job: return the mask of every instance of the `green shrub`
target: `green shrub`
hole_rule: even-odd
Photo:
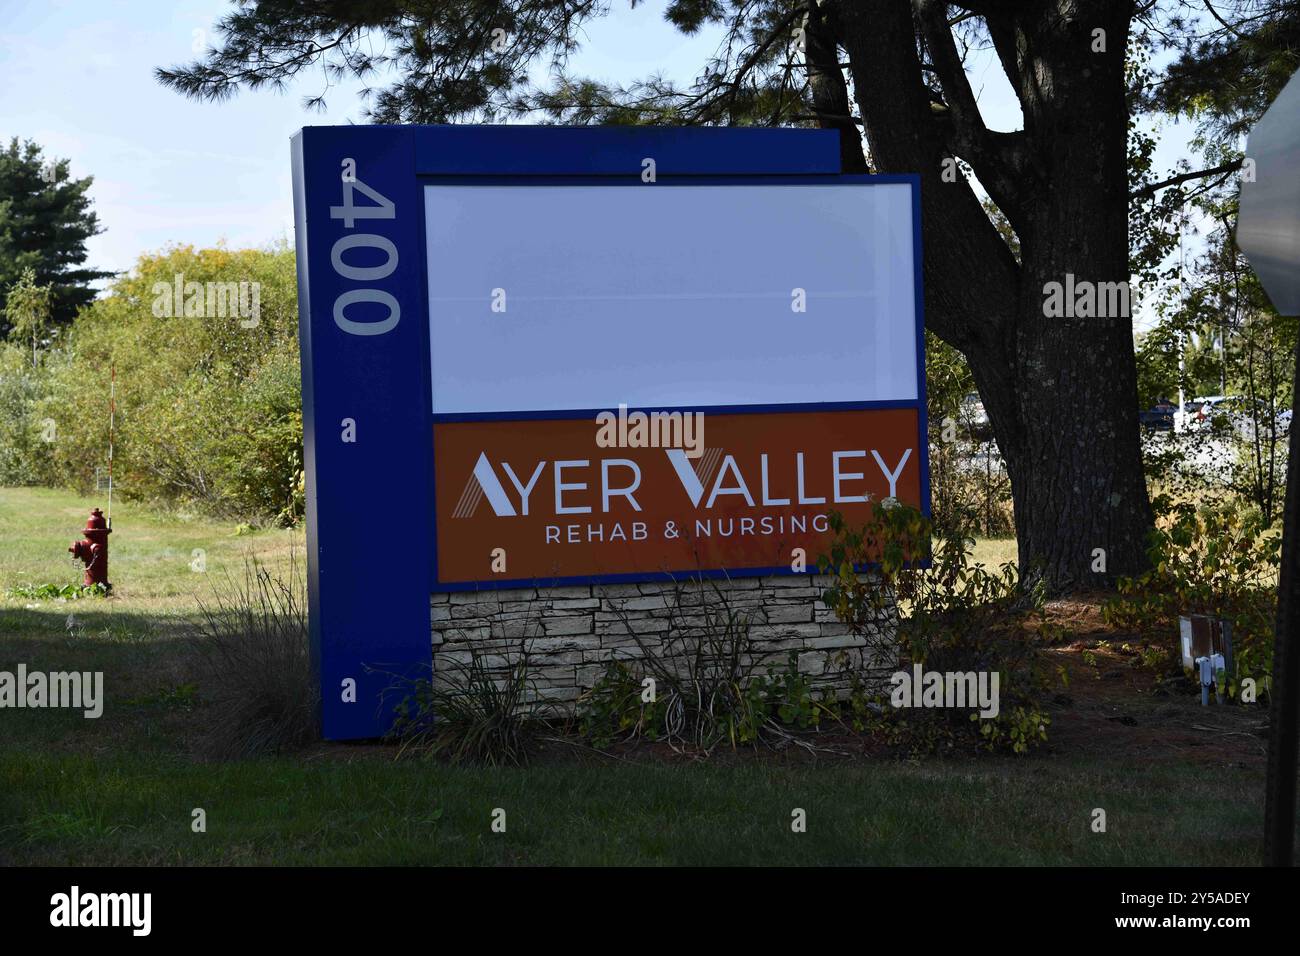
[[[1119,580],[1118,595],[1103,607],[1108,623],[1155,637],[1170,650],[1171,660],[1178,648],[1178,617],[1198,613],[1231,621],[1236,675],[1226,684],[1229,696],[1238,695],[1241,678],[1252,678],[1263,695],[1271,684],[1277,578],[1280,567],[1281,535],[1270,531],[1260,512],[1232,501],[1203,509],[1186,502],[1175,505],[1164,495],[1152,502],[1160,518],[1149,537],[1148,553],[1151,569],[1138,577]]]
[[[52,472],[52,449],[50,439],[57,439],[57,422],[44,422],[40,410],[49,391],[49,375],[44,361],[33,366],[31,351],[0,342],[0,485],[32,485],[42,483]]]
[[[986,434],[973,419],[973,408],[965,401],[968,396],[978,394],[971,370],[962,353],[927,330],[925,336],[926,387],[930,454],[931,497],[934,526],[942,533],[979,533],[985,536],[1014,536],[1014,525],[1010,482],[1004,462],[990,434]]]
[[[651,693],[643,678],[636,675],[626,660],[614,660],[607,665],[605,672],[595,685],[580,698],[576,710],[578,732],[596,748],[604,748],[621,738],[643,738],[654,741],[659,739],[666,733],[666,713],[668,698]]]
[[[1000,710],[996,717],[984,718],[951,708],[895,710],[883,694],[874,698],[876,718],[864,718],[865,707],[855,704],[855,722],[910,750],[928,752],[972,734],[988,749],[1009,749],[1020,754],[1045,741],[1048,719],[1043,710],[1043,698],[1053,682],[1039,648],[1054,632],[1042,616],[1042,590],[1026,592],[1019,586],[1015,567],[1008,562],[995,572],[970,562],[971,542],[959,536],[945,537],[932,547],[933,524],[911,506],[875,503],[870,519],[860,528],[849,527],[839,513],[832,512],[829,518],[833,539],[829,554],[819,557],[819,569],[836,577],[822,599],[852,631],[869,641],[877,658],[907,672],[917,663],[932,671],[998,673]],[[858,570],[867,564],[873,568],[865,574]]]
[[[288,248],[238,251],[177,247],[144,257],[103,296],[79,315],[63,348],[46,355],[43,381],[26,402],[28,421],[54,420],[58,436],[41,463],[28,451],[22,455],[38,481],[69,484],[84,492],[93,488],[97,469],[107,466],[110,371],[116,369],[115,493],[127,498],[197,507],[222,517],[288,523],[301,516],[302,429],[294,256]],[[257,321],[227,309],[225,315],[154,314],[160,289],[172,286],[178,274],[187,282],[259,284]]]
[[[828,694],[815,693],[810,677],[799,672],[796,655],[792,652],[784,669],[769,668],[765,674],[746,674],[746,679],[729,684],[700,687],[679,679],[670,684],[668,693],[661,696],[642,673],[663,668],[643,667],[636,671],[627,660],[611,661],[601,679],[580,699],[577,709],[578,732],[598,749],[622,739],[642,739],[692,745],[706,752],[720,742],[727,742],[734,748],[788,735],[788,730],[816,730],[826,718],[841,722],[841,705]],[[691,697],[710,702],[713,708],[689,721],[684,701]]]

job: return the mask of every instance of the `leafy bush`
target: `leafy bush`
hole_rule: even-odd
[[[42,363],[33,364],[30,350],[0,343],[0,485],[38,485],[52,470],[50,463],[52,449],[48,437],[57,437],[57,431],[51,434],[39,411],[48,393],[48,375]]]
[[[973,730],[988,749],[1008,749],[1021,753],[1046,740],[1047,719],[1041,700],[1051,683],[1038,648],[1053,632],[1041,615],[1043,600],[1041,589],[1025,593],[1018,584],[1015,566],[1009,563],[994,572],[970,561],[970,541],[954,535],[940,540],[937,549],[932,547],[933,524],[911,506],[876,503],[869,520],[862,528],[850,528],[839,513],[832,512],[829,521],[834,536],[829,555],[819,557],[819,567],[837,578],[822,598],[854,632],[869,641],[879,659],[893,661],[906,672],[915,663],[933,671],[999,674],[1000,713],[986,720],[951,708],[896,710],[877,697],[879,719],[865,721],[868,728],[914,750],[929,751]]]
[[[303,567],[295,560],[287,581],[272,576],[266,568],[248,559],[242,580],[226,578],[215,587],[213,603],[201,605],[201,619],[193,634],[198,660],[200,697],[217,712],[206,723],[207,732],[201,747],[213,756],[234,758],[282,752],[310,744],[318,737],[318,688],[311,668]]]
[[[604,674],[579,701],[576,709],[578,732],[598,748],[607,747],[617,739],[642,737],[653,741],[661,739],[667,732],[667,706],[669,698],[651,694],[649,688],[625,660],[613,660],[607,666]]]
[[[1177,648],[1179,615],[1202,614],[1231,621],[1236,674],[1228,683],[1228,695],[1237,695],[1242,677],[1251,677],[1265,694],[1271,682],[1274,625],[1276,612],[1276,581],[1280,566],[1281,535],[1270,532],[1260,512],[1230,501],[1215,507],[1199,508],[1187,502],[1176,504],[1163,495],[1152,502],[1160,518],[1150,535],[1148,553],[1151,569],[1138,577],[1120,580],[1118,596],[1104,605],[1106,620],[1114,626],[1160,635],[1173,652]]]
[[[84,492],[93,488],[97,469],[107,465],[110,370],[116,368],[115,492],[127,498],[192,506],[225,517],[292,522],[302,514],[302,429],[294,255],[287,247],[238,251],[176,247],[141,257],[133,270],[113,283],[108,294],[82,311],[62,347],[46,353],[35,384],[0,376],[0,410],[21,406],[25,443],[9,437],[16,425],[0,425],[0,447],[12,447],[25,475],[46,484],[70,484]],[[187,283],[258,283],[258,314],[247,318],[228,307],[225,314],[186,315],[155,307],[161,288],[172,288],[178,274]],[[48,418],[55,423],[56,441],[32,446],[33,425]]]

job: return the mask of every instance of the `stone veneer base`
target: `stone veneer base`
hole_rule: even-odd
[[[535,697],[553,712],[571,711],[576,701],[601,678],[612,659],[633,661],[646,653],[681,652],[681,639],[706,623],[703,601],[720,608],[722,593],[734,609],[749,616],[754,673],[765,673],[768,667],[784,669],[793,651],[800,672],[811,677],[814,685],[842,693],[851,686],[851,673],[882,682],[887,669],[871,659],[868,639],[851,633],[820,600],[833,578],[825,575],[759,577],[699,582],[534,587],[431,595],[434,676],[471,661],[471,649],[489,669],[505,674],[518,658],[521,645],[528,651]]]

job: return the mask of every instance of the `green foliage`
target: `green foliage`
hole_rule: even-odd
[[[660,646],[647,643],[627,615],[621,612],[623,630],[637,642],[640,655],[635,664],[640,679],[652,679],[655,697],[663,702],[663,720],[654,732],[661,740],[706,752],[724,742],[734,747],[759,741],[766,729],[768,716],[761,690],[757,687],[750,629],[755,612],[736,607],[726,592],[713,583],[700,579],[676,586],[667,601],[668,631]]]
[[[578,730],[598,748],[620,739],[642,738],[707,753],[720,744],[736,747],[757,744],[788,735],[790,729],[816,730],[825,716],[838,717],[838,706],[828,697],[817,698],[810,678],[799,671],[797,656],[791,652],[784,669],[768,667],[764,674],[758,669],[750,629],[754,612],[735,607],[728,592],[712,582],[699,579],[675,587],[668,601],[668,633],[656,647],[639,636],[634,623],[622,614],[623,629],[637,642],[639,654],[635,659],[611,661],[601,679],[579,700],[576,710]]]
[[[962,399],[976,390],[973,375],[963,355],[955,348],[928,331],[925,334],[927,403],[931,419],[941,419],[947,416],[959,416]]]
[[[330,76],[352,75],[367,85],[368,117],[378,123],[449,122],[483,110],[488,119],[497,115],[501,100],[528,83],[533,65],[544,69],[554,53],[576,50],[584,23],[608,10],[588,2],[543,2],[516,7],[493,0],[426,4],[415,10],[403,4],[361,4],[345,12],[309,0],[241,3],[215,24],[223,42],[197,62],[154,71],[160,82],[188,96],[221,101],[245,86],[282,88],[299,72],[319,66]],[[369,86],[377,76],[391,74],[393,82],[382,89]],[[307,99],[308,108],[324,105],[323,94]],[[497,46],[496,26],[505,32],[505,45]]]
[[[5,298],[4,316],[9,326],[9,337],[17,343],[30,343],[33,367],[37,365],[38,348],[52,317],[53,289],[52,285],[37,285],[35,270],[29,267],[23,270],[19,277],[10,287]]]
[[[1182,432],[1149,434],[1143,443],[1147,478],[1157,491],[1198,496],[1208,487],[1251,502],[1271,522],[1281,511],[1288,448],[1284,418],[1290,407],[1298,327],[1296,318],[1277,316],[1244,256],[1236,248],[1228,222],[1236,215],[1236,191],[1226,196],[1196,198],[1195,206],[1221,224],[1210,234],[1208,250],[1189,264],[1184,281],[1168,286],[1158,307],[1159,321],[1139,337],[1136,352],[1140,402],[1147,408],[1161,397],[1176,397],[1181,385],[1188,400],[1205,395],[1231,395],[1231,414]]]
[[[924,664],[932,646],[948,645],[956,634],[969,635],[1018,616],[1017,605],[1025,598],[1041,603],[1041,595],[1022,595],[1013,563],[1006,563],[994,573],[981,564],[970,564],[971,541],[958,536],[946,536],[932,549],[933,523],[912,506],[875,503],[870,520],[862,528],[851,528],[837,511],[828,517],[833,538],[829,554],[819,557],[819,568],[837,577],[822,599],[836,614],[859,633],[888,632],[895,624],[902,650]],[[872,564],[870,574],[858,574],[857,567]],[[931,567],[921,567],[927,558]]]
[[[110,371],[116,368],[115,494],[132,499],[198,507],[217,516],[290,524],[302,514],[302,428],[294,258],[289,248],[237,251],[178,247],[141,258],[132,272],[116,281],[108,294],[81,313],[65,346],[49,352],[39,373],[28,381],[0,382],[0,404],[14,410],[14,419],[0,424],[0,448],[10,450],[0,461],[0,469],[29,480],[90,490],[107,466]],[[252,313],[252,283],[258,284],[257,311],[251,317],[210,297],[171,303],[176,275],[186,283],[246,283],[245,311]],[[42,443],[33,438],[46,420],[54,424],[55,441]],[[13,368],[14,358],[5,355],[3,368]]]
[[[1160,77],[1149,72],[1136,94],[1141,106],[1195,121],[1196,135],[1190,144],[1202,157],[1194,166],[1184,163],[1170,174],[1188,174],[1199,165],[1207,172],[1132,202],[1130,212],[1159,209],[1154,259],[1163,259],[1168,268],[1140,276],[1144,284],[1157,290],[1159,323],[1138,338],[1137,361],[1140,405],[1147,408],[1159,397],[1175,398],[1181,385],[1187,398],[1218,393],[1242,397],[1236,428],[1192,435],[1156,436],[1145,444],[1146,468],[1157,490],[1202,495],[1207,486],[1248,500],[1270,520],[1280,513],[1287,447],[1276,425],[1279,413],[1290,408],[1296,337],[1296,320],[1278,317],[1235,241],[1243,137],[1295,71],[1300,30],[1300,8],[1283,0],[1229,0],[1217,5],[1213,19],[1172,17],[1167,30],[1148,26],[1142,40],[1144,52],[1154,37],[1179,53]],[[1186,262],[1174,253],[1181,237],[1195,233],[1189,222],[1193,212],[1212,223],[1202,254]],[[1135,171],[1130,157],[1133,186],[1150,185],[1149,166]]]
[[[836,576],[822,598],[853,631],[869,639],[878,655],[906,670],[916,663],[939,672],[998,672],[1001,713],[995,718],[977,719],[977,732],[989,749],[1009,748],[1019,754],[1045,739],[1047,722],[1039,701],[1051,684],[1038,646],[1055,635],[1042,616],[1042,591],[1023,592],[1010,562],[995,572],[970,562],[969,541],[949,536],[932,548],[933,523],[913,507],[877,503],[868,522],[862,528],[850,528],[838,512],[829,516],[833,539],[829,554],[819,557],[819,568]],[[969,732],[971,725],[948,708],[896,710],[881,705],[881,718],[871,723],[874,730],[919,752],[952,743],[955,734]]]
[[[0,148],[0,338],[8,332],[13,320],[6,307],[9,291],[28,269],[33,273],[33,284],[50,287],[50,319],[57,324],[66,324],[95,297],[90,283],[113,274],[79,267],[87,258],[85,242],[101,231],[87,193],[93,179],[71,179],[67,160],[45,161],[40,147],[31,140],[20,144],[15,136],[6,148]]]
[[[970,720],[978,723],[980,734],[989,750],[1002,750],[1009,749],[1016,754],[1023,754],[1047,741],[1047,728],[1051,721],[1049,716],[1037,709],[1017,706],[1008,714],[1000,713],[996,719],[982,721],[978,714],[970,714]]]
[[[1236,695],[1241,678],[1251,677],[1265,692],[1271,682],[1277,575],[1280,567],[1281,535],[1270,532],[1260,513],[1231,502],[1220,506],[1200,509],[1189,503],[1174,504],[1165,496],[1153,503],[1161,517],[1149,538],[1150,570],[1137,577],[1119,580],[1119,594],[1103,607],[1108,622],[1117,627],[1157,633],[1171,654],[1177,649],[1179,615],[1202,614],[1232,622],[1236,674],[1228,687],[1229,695]]]
[[[991,434],[983,432],[972,419],[972,406],[963,400],[978,393],[970,367],[962,353],[927,330],[926,335],[926,374],[931,476],[932,513],[935,526],[941,533],[962,534],[977,532],[989,536],[1013,534],[1010,481]],[[1006,230],[1009,244],[1015,239],[1008,226],[998,227]],[[989,210],[995,221],[1005,223],[995,215],[996,209]]]
[[[760,686],[769,704],[782,724],[803,729],[814,729],[820,726],[822,717],[827,714],[838,716],[838,707],[833,702],[818,698],[813,689],[811,678],[799,671],[797,654],[792,651],[789,655],[786,667],[780,671],[769,669],[766,676],[760,679]]]
[[[713,721],[704,723],[696,741],[706,748],[723,739],[733,746],[755,744],[785,728],[805,730],[819,729],[824,717],[839,719],[841,706],[827,695],[817,695],[808,676],[799,672],[797,655],[792,651],[784,669],[768,668],[766,675],[749,674],[732,684],[725,684],[726,693],[713,693],[710,699],[720,706],[709,714]],[[683,690],[691,690],[674,679],[667,694],[659,695],[656,680],[640,676],[626,660],[611,661],[601,679],[580,700],[577,709],[578,732],[596,747],[603,748],[620,739],[665,740],[671,742],[683,739]]]
[[[580,700],[576,709],[578,732],[596,748],[604,748],[621,738],[643,738],[653,741],[658,740],[665,733],[668,698],[648,694],[642,678],[636,676],[626,660],[613,660],[607,666],[604,674]]]
[[[468,663],[443,662],[435,678],[415,680],[395,709],[396,719],[388,735],[403,742],[403,747],[447,757],[452,763],[469,763],[496,766],[520,766],[527,763],[532,738],[540,720],[526,642],[521,643],[517,653],[504,670],[492,668],[471,643]]]
[[[57,423],[44,420],[42,409],[49,394],[49,377],[43,366],[33,366],[30,353],[21,347],[0,343],[0,485],[21,486],[37,484],[47,480],[55,473],[53,462],[53,444],[45,439],[57,436]]]
[[[1156,191],[1143,191],[1143,187],[1151,187],[1165,179],[1155,168],[1155,157],[1159,141],[1147,118],[1137,111],[1131,111],[1128,118],[1127,165],[1130,187],[1134,194],[1128,206],[1130,245],[1129,255],[1130,269],[1141,289],[1168,278],[1177,270],[1168,264],[1169,253],[1177,246],[1179,237],[1176,221],[1182,210],[1185,191],[1175,186]],[[1131,101],[1139,100],[1161,84],[1162,77],[1152,65],[1154,40],[1148,33],[1137,29],[1130,36],[1126,56],[1126,78]]]
[[[692,587],[677,585],[668,601],[668,634],[659,646],[648,645],[630,619],[623,613],[623,630],[635,639],[641,654],[634,664],[638,670],[624,675],[615,670],[612,684],[600,683],[589,694],[594,706],[583,700],[577,703],[581,722],[593,729],[593,739],[609,740],[613,735],[640,734],[707,752],[723,742],[735,747],[760,740],[769,714],[755,678],[750,633],[751,613],[734,607],[726,591],[700,579]],[[627,695],[628,680],[640,687],[648,687],[652,710],[628,723],[630,700]],[[612,722],[602,718],[602,712],[616,718]]]
[[[1173,650],[1167,647],[1163,649],[1154,645],[1145,645],[1139,652],[1140,666],[1152,670],[1161,670],[1167,667],[1173,657]]]
[[[108,597],[109,589],[101,583],[90,585],[69,584],[63,585],[47,583],[40,585],[18,585],[8,589],[7,594],[11,597],[23,599],[50,600],[62,599],[67,600],[74,600],[86,598]]]
[[[1228,0],[1214,5],[1214,18],[1176,16],[1172,20],[1170,29],[1162,30],[1164,42],[1178,52],[1178,58],[1169,65],[1164,82],[1149,89],[1146,104],[1174,116],[1195,118],[1204,134],[1220,141],[1238,141],[1243,137],[1300,65],[1300,9],[1287,0]]]

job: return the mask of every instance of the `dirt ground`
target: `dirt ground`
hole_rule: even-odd
[[[1148,642],[1134,635],[1113,631],[1104,623],[1097,600],[1076,599],[1048,604],[1048,618],[1065,629],[1067,639],[1044,652],[1065,667],[1070,685],[1057,694],[1050,711],[1053,718],[1048,751],[1123,756],[1138,760],[1176,759],[1242,767],[1266,764],[1268,723],[1267,710],[1256,705],[1216,704],[1211,694],[1209,706],[1201,706],[1198,684],[1178,673],[1139,666],[1139,652]],[[1084,659],[1089,650],[1097,665]]]

